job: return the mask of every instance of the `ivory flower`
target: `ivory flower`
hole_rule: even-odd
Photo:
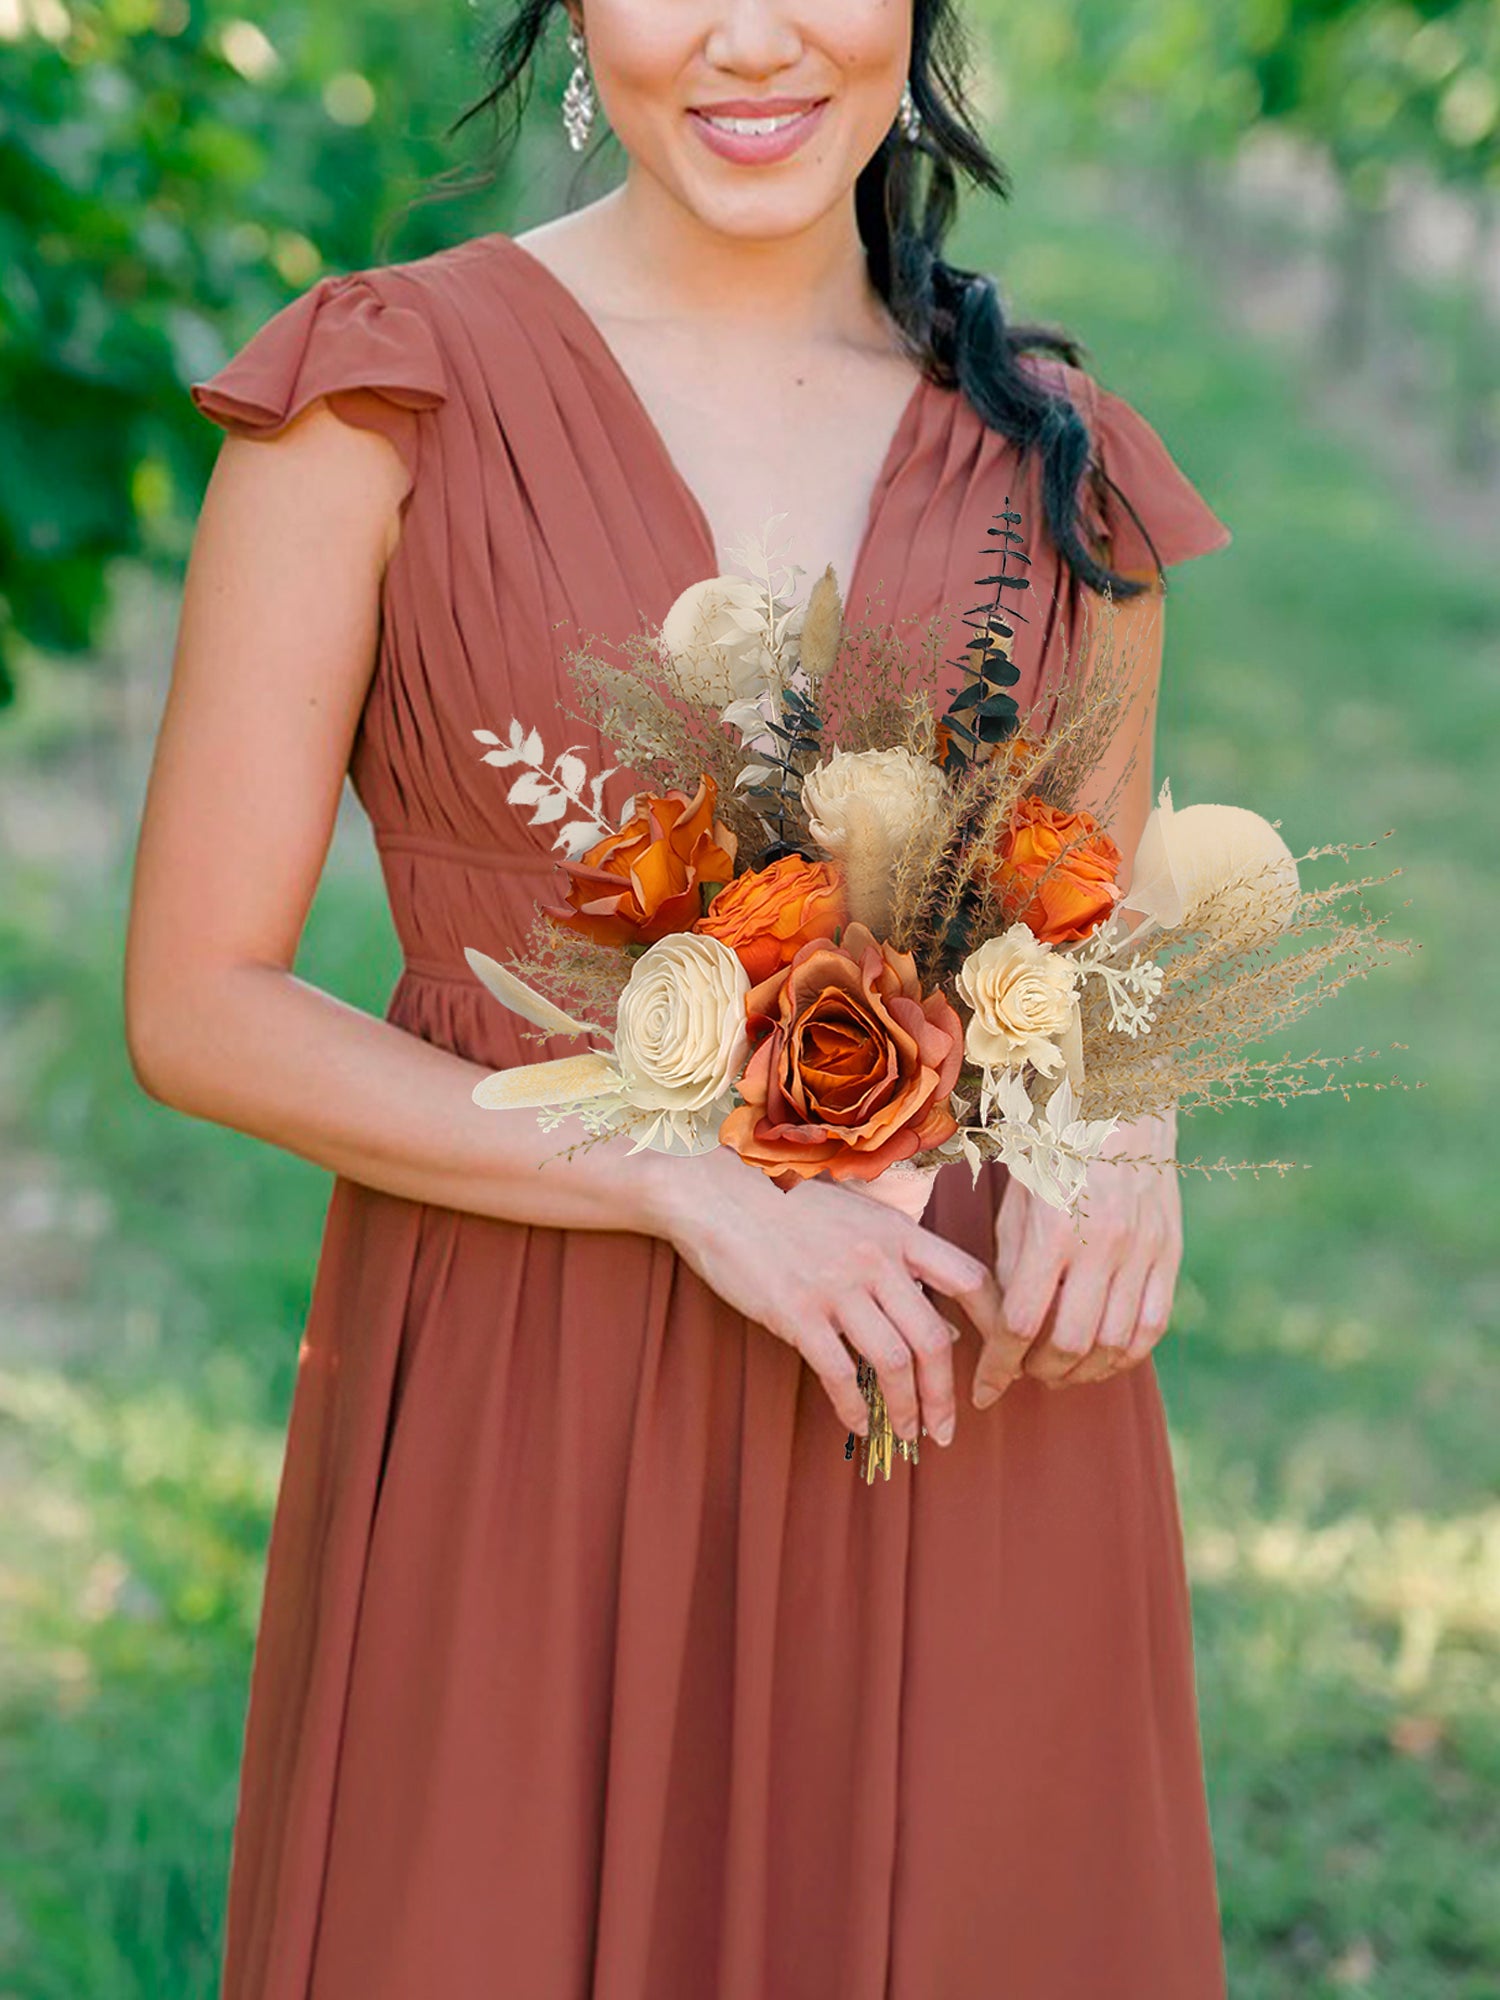
[[[659,646],[670,661],[683,692],[690,700],[720,708],[734,699],[754,698],[766,686],[775,666],[766,621],[765,588],[745,579],[725,574],[691,584],[675,599],[660,627]]]
[[[801,794],[813,839],[829,854],[840,857],[848,843],[853,822],[867,813],[876,821],[893,855],[938,818],[948,791],[941,770],[906,747],[892,749],[834,753],[806,775]]]
[[[712,1150],[748,1053],[748,977],[734,953],[716,940],[687,933],[668,936],[641,954],[618,1004],[613,1049],[502,1069],[480,1079],[471,1093],[474,1103],[489,1109],[535,1109],[550,1116],[574,1113],[592,1130],[619,1130],[634,1136],[633,1152],[693,1153]],[[554,1033],[603,1034],[605,1030],[572,1018],[487,955],[466,946],[466,956],[483,983],[511,1010]]]
[[[698,1112],[727,1098],[748,1056],[748,1024],[745,1004],[751,982],[735,953],[717,939],[695,934],[675,934],[656,943],[638,959],[618,1003],[614,1054],[631,1104],[642,1110]]]
[[[1080,1027],[1076,967],[1071,959],[1037,940],[1027,925],[1019,922],[987,940],[965,960],[954,981],[960,996],[973,1011],[965,1036],[966,1053],[972,1061],[989,1070],[1032,1063],[1044,1075],[1053,1075],[1067,1063],[1067,1042]]]
[[[1124,904],[1164,929],[1208,923],[1240,951],[1273,937],[1291,917],[1301,893],[1296,860],[1276,829],[1260,816],[1244,808],[1203,803],[1175,811],[1171,801],[1169,780],[1164,782],[1140,840]]]

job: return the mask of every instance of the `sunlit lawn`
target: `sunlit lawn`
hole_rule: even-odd
[[[969,249],[1026,309],[1084,332],[1101,377],[1143,407],[1237,533],[1231,550],[1174,571],[1158,768],[1178,802],[1231,798],[1279,819],[1295,852],[1324,841],[1376,841],[1367,853],[1311,864],[1309,878],[1405,870],[1371,897],[1423,950],[1309,1015],[1287,1046],[1382,1052],[1345,1076],[1421,1083],[1183,1122],[1185,1155],[1306,1162],[1288,1175],[1187,1177],[1187,1261],[1160,1367],[1172,1419],[1195,1588],[1203,1722],[1236,2000],[1495,1998],[1500,1973],[1500,1404],[1490,1339],[1498,1302],[1487,1111],[1497,1077],[1487,998],[1496,990],[1494,742],[1500,605],[1477,556],[1443,555],[1353,451],[1319,434],[1315,398],[1213,320],[1208,304],[1149,247],[1031,184],[1028,211]],[[0,908],[0,975],[34,1143],[61,1160],[58,1228],[93,1217],[65,1308],[73,1331],[66,1354],[18,1338],[0,1348],[0,1596],[9,1709],[0,1813],[0,1989],[19,2000],[212,1994],[249,1653],[295,1353],[328,1183],[305,1163],[154,1107],[131,1084],[116,1020],[123,871],[88,903],[37,874]],[[299,971],[378,1011],[396,964],[370,863],[326,884]]]

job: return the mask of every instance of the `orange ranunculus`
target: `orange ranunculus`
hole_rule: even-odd
[[[561,864],[569,879],[566,908],[549,908],[546,914],[603,944],[653,943],[670,934],[692,930],[702,912],[701,885],[731,880],[737,843],[734,834],[715,821],[716,785],[706,774],[691,797],[678,789],[659,796],[640,795],[628,823],[590,849],[579,861]]]
[[[1036,741],[1016,731],[992,747],[989,762],[1001,762],[1013,771],[1019,771],[1033,758],[1036,751],[1040,746]]]
[[[695,928],[727,945],[737,955],[755,986],[792,961],[803,945],[817,939],[831,938],[845,920],[843,885],[835,869],[827,863],[814,863],[792,853],[756,873],[746,873],[719,892]]]
[[[1023,921],[1041,943],[1056,943],[1085,939],[1109,914],[1122,892],[1114,880],[1123,859],[1116,844],[1087,811],[1066,812],[1033,795],[1019,801],[1001,841],[1001,858],[993,880],[1008,921]],[[1063,847],[1076,840],[1068,853],[1052,867]]]
[[[990,746],[987,757],[975,758],[974,762],[1001,763],[1018,770],[1028,761],[1039,746],[1035,741],[1016,731]],[[945,767],[952,734],[944,722],[938,722],[936,734],[934,760],[940,768]]]
[[[888,1167],[949,1139],[957,1128],[948,1104],[963,1061],[963,1027],[956,1012],[940,992],[922,996],[913,957],[877,940],[864,925],[850,924],[839,945],[821,939],[805,945],[789,965],[752,990],[746,1001],[752,1036],[761,1036],[737,1087],[744,1102],[722,1124],[719,1139],[784,1187],[821,1172],[835,1179],[872,1180]]]

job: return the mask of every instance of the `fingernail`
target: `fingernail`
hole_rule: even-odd
[[[991,1406],[999,1397],[1000,1391],[992,1385],[985,1384],[976,1387],[973,1393],[973,1402],[976,1407],[982,1409]]]
[[[950,1416],[940,1423],[935,1433],[938,1442],[942,1447],[950,1444],[954,1434],[955,1422],[954,1418]]]

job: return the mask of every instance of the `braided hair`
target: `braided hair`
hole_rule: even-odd
[[[1013,191],[1007,169],[986,149],[965,102],[962,82],[970,52],[957,0],[914,0],[909,86],[922,123],[915,144],[894,125],[856,180],[854,209],[871,279],[923,373],[943,387],[957,387],[987,425],[1039,459],[1042,512],[1059,557],[1081,584],[1122,602],[1151,586],[1099,562],[1081,537],[1078,495],[1085,474],[1111,486],[1156,554],[1150,537],[1129,501],[1097,462],[1088,425],[1072,400],[1021,365],[1021,357],[1041,350],[1080,368],[1084,349],[1066,330],[1038,323],[1011,325],[992,277],[945,261],[939,253],[956,214],[958,173],[1006,201]],[[450,138],[482,113],[497,121],[508,108],[510,125],[496,134],[483,184],[488,184],[517,135],[532,82],[536,51],[563,0],[515,0],[508,17],[488,38],[484,59],[487,88],[448,129]]]

